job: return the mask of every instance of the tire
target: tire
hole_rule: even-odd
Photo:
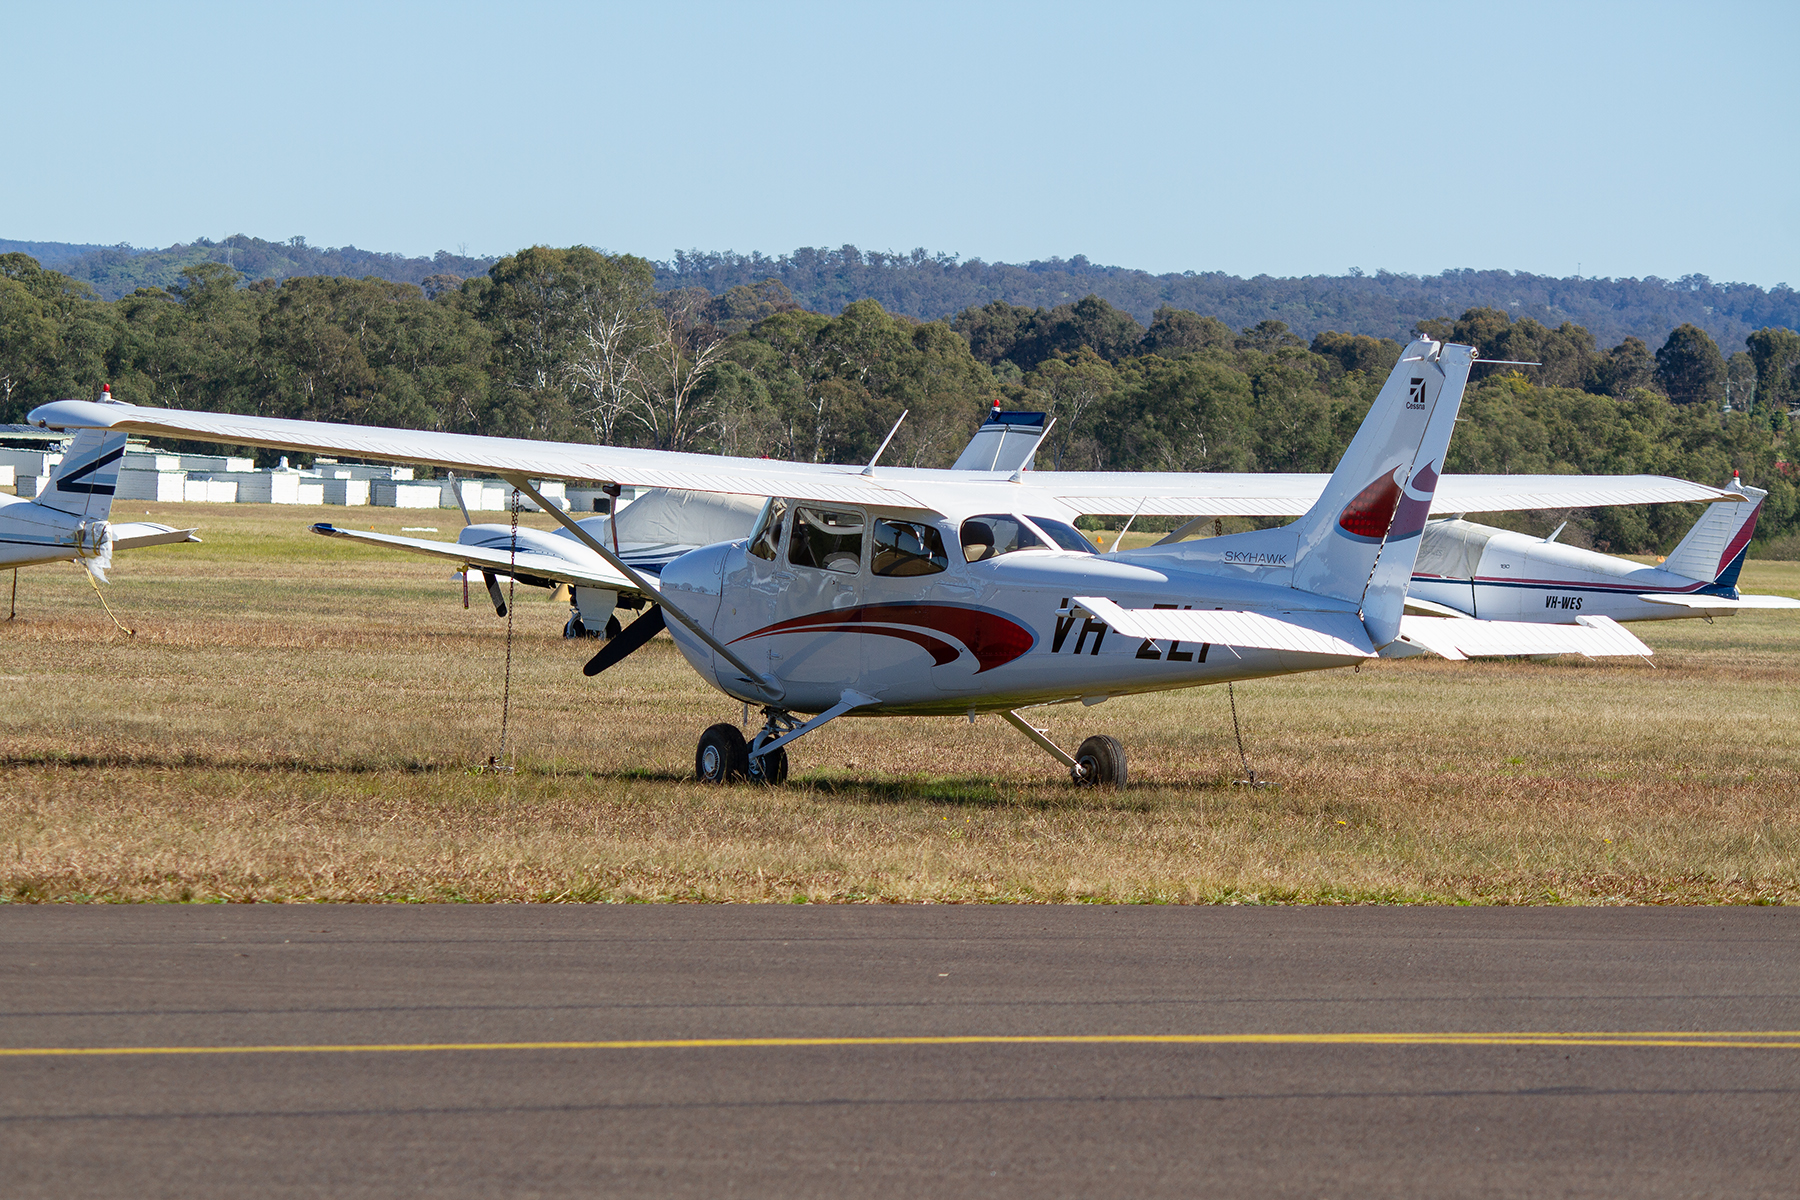
[[[696,779],[701,783],[722,784],[743,781],[748,775],[748,754],[746,740],[737,726],[725,722],[708,728],[699,740],[695,763]]]
[[[1126,758],[1121,743],[1115,738],[1105,735],[1096,735],[1088,738],[1081,744],[1075,756],[1077,764],[1076,770],[1071,772],[1074,783],[1080,787],[1095,787],[1104,786],[1123,788],[1127,782]]]
[[[577,639],[584,638],[587,634],[586,628],[579,615],[571,615],[565,627],[563,636],[568,639]]]
[[[784,746],[762,756],[748,760],[748,778],[753,782],[774,786],[784,784],[788,778],[789,766],[787,753]]]
[[[608,619],[604,628],[604,640],[610,640],[618,636],[622,631],[622,626],[616,615],[611,615]]]

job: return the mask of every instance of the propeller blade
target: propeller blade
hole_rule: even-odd
[[[592,677],[613,666],[645,644],[664,628],[665,620],[661,606],[656,605],[604,645],[601,649],[584,667],[584,674]]]

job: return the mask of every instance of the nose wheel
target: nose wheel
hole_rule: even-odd
[[[783,746],[753,756],[751,745],[736,725],[722,723],[711,726],[703,734],[696,749],[695,776],[697,781],[710,784],[750,782],[774,785],[785,783],[789,772],[788,755]],[[769,740],[759,733],[758,742]]]
[[[699,783],[722,784],[743,781],[749,774],[748,744],[737,726],[726,723],[710,726],[700,738],[696,752],[695,775]]]

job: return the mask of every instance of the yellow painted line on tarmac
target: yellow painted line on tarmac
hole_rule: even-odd
[[[1678,1031],[1424,1032],[1040,1035],[979,1035],[717,1038],[511,1042],[424,1042],[418,1043],[0,1048],[0,1058],[99,1056],[293,1054],[438,1053],[509,1051],[600,1051],[866,1047],[1055,1045],[1182,1045],[1551,1046],[1800,1049],[1800,1031],[1751,1031]]]

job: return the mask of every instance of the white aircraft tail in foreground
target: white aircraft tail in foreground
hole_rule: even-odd
[[[1419,340],[1407,347],[1333,475],[1322,485],[1307,478],[1032,472],[940,470],[793,463],[537,442],[67,401],[34,410],[32,421],[54,427],[99,427],[497,473],[548,512],[616,575],[604,577],[652,606],[588,663],[589,674],[606,669],[666,625],[682,655],[711,686],[762,711],[765,721],[748,741],[736,724],[714,724],[699,740],[695,771],[705,781],[785,778],[789,743],[839,716],[1000,714],[1087,784],[1124,784],[1125,754],[1114,737],[1090,736],[1072,755],[1027,722],[1019,709],[1353,665],[1401,638],[1406,591],[1474,354],[1470,347]],[[543,499],[531,479],[546,476],[767,498],[748,536],[695,549],[666,563],[654,579],[599,535]],[[1070,523],[1085,511],[1232,512],[1219,504],[1293,504],[1301,519],[1286,527],[1102,556]],[[1692,484],[1594,479],[1540,482],[1534,495],[1691,497]],[[1610,652],[1616,629],[1555,630],[1554,651]],[[1506,479],[1472,479],[1462,495],[1502,508],[1518,493]],[[1479,630],[1489,622],[1444,622]]]
[[[180,530],[149,522],[111,524],[109,519],[128,435],[122,431],[81,429],[70,439],[60,463],[54,467],[43,492],[31,501],[0,494],[0,570],[72,560],[104,583],[115,550],[186,541],[199,541],[192,529]]]
[[[1712,503],[1664,562],[1656,567],[1557,542],[1560,529],[1543,539],[1460,520],[1430,521],[1410,585],[1414,611],[1471,616],[1499,622],[1574,624],[1598,616],[1621,622],[1729,615],[1745,609],[1800,609],[1800,601],[1780,596],[1743,595],[1736,586],[1766,491],[1743,484],[1734,476],[1727,499]]]

